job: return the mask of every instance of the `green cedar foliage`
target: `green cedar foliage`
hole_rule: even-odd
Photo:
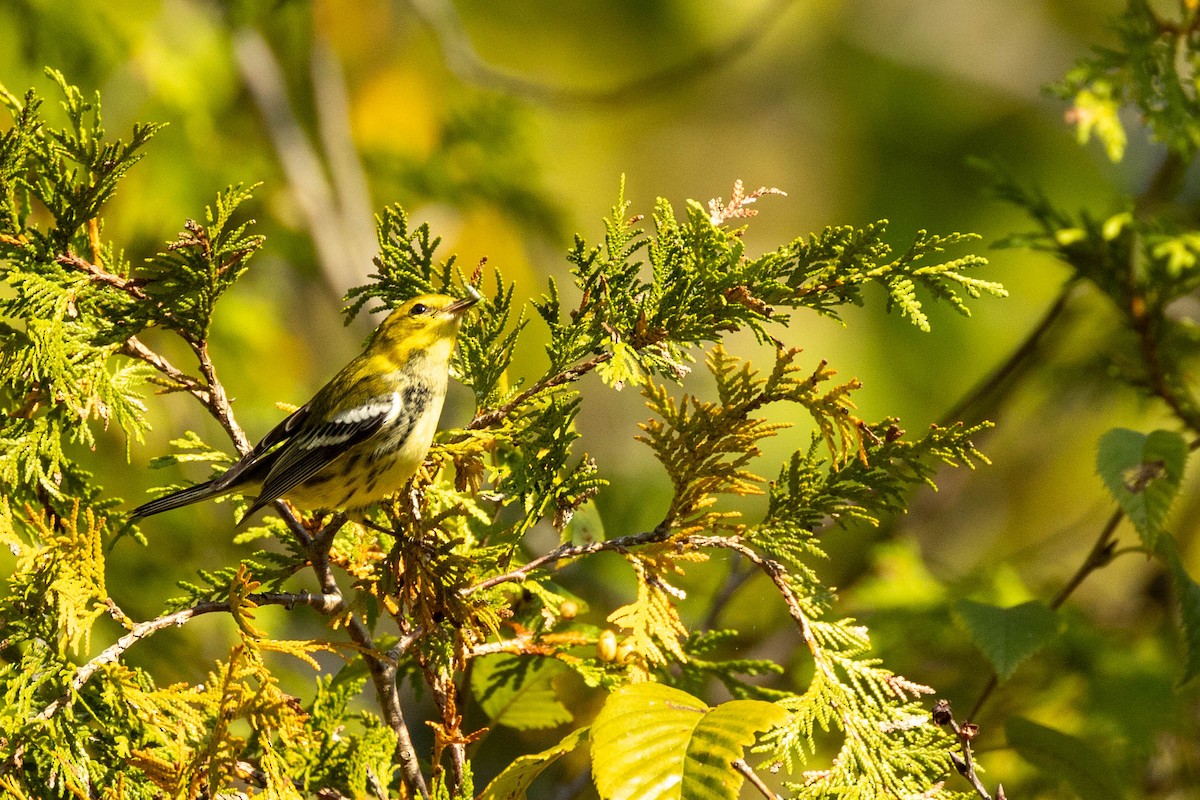
[[[208,354],[207,337],[219,301],[263,244],[239,209],[251,190],[230,187],[157,258],[135,270],[102,235],[99,213],[156,129],[138,125],[127,140],[107,140],[98,107],[56,75],[70,122],[57,131],[40,118],[38,97],[3,95],[14,124],[0,136],[0,262],[8,289],[0,300],[2,394],[0,536],[17,558],[1,598],[0,787],[15,796],[196,797],[243,790],[262,797],[415,795],[471,797],[477,785],[468,748],[486,732],[468,728],[461,711],[470,703],[484,715],[492,743],[512,732],[577,725],[588,704],[561,692],[566,680],[611,692],[595,720],[588,749],[597,788],[606,799],[677,777],[682,796],[732,798],[752,770],[747,757],[785,771],[791,793],[804,797],[942,796],[949,742],[920,700],[932,690],[891,672],[872,654],[867,629],[838,613],[835,596],[818,574],[823,539],[841,526],[903,511],[910,488],[931,482],[937,467],[983,461],[971,440],[983,426],[936,427],[912,436],[894,418],[868,423],[855,415],[856,380],[836,381],[831,367],[777,343],[794,313],[835,314],[875,283],[895,311],[926,330],[925,297],[966,312],[965,299],[1004,291],[968,274],[983,258],[937,259],[965,237],[921,234],[899,254],[885,241],[886,223],[829,229],[756,256],[746,252],[740,225],[767,189],[677,210],[661,199],[647,221],[617,200],[598,245],[577,237],[569,252],[570,287],[552,280],[528,316],[498,270],[493,291],[464,325],[453,371],[474,393],[478,411],[462,429],[443,432],[411,486],[363,526],[338,517],[303,517],[287,507],[247,537],[272,536],[276,546],[193,579],[160,616],[140,622],[126,618],[105,590],[105,545],[124,532],[119,502],[66,454],[69,443],[95,444],[94,426],[116,426],[136,441],[145,429],[147,392],[185,392],[212,414],[241,453],[248,448]],[[574,420],[589,411],[576,383],[592,371],[612,388],[637,387],[651,412],[640,434],[670,481],[671,495],[652,529],[576,542],[570,524],[607,485],[603,466],[580,450]],[[695,630],[679,609],[686,592],[674,585],[694,564],[730,552],[761,573],[809,659],[813,677],[797,692],[770,661],[727,657],[737,632]],[[371,284],[350,291],[348,315],[430,290],[459,293],[481,281],[437,254],[438,238],[393,206],[378,218],[380,252]],[[164,685],[123,658],[131,647],[153,647],[154,634],[205,614],[225,614],[239,641],[195,683]],[[630,602],[586,623],[563,564],[619,553],[638,587]],[[776,405],[812,420],[813,436],[765,480],[759,444],[787,428],[762,416]],[[487,797],[521,797],[541,771],[586,740],[579,727],[554,748],[519,760],[483,792]],[[337,653],[345,666],[318,679],[308,701],[284,693],[267,655],[283,653],[318,668],[317,653]],[[324,620],[325,637],[295,641],[271,638],[254,623],[263,604]],[[508,373],[517,338],[538,326],[546,335],[546,370],[522,381]],[[175,334],[196,357],[195,373],[178,368],[138,338],[149,327]],[[721,340],[744,329],[775,349],[765,370],[729,354]],[[223,451],[188,432],[158,465],[188,460],[228,463]],[[433,719],[406,719],[396,682],[428,692]],[[700,353],[715,386],[709,397],[685,393],[678,385]],[[96,653],[92,628],[101,615],[112,616],[126,632]],[[766,494],[766,515],[749,520],[727,502],[729,496]],[[537,526],[558,532],[559,546],[536,553],[527,534]],[[736,698],[715,706],[700,698],[715,679]],[[417,753],[412,731],[433,731],[432,748]],[[377,703],[365,712],[352,702],[367,685]],[[659,741],[663,759],[630,746]]]

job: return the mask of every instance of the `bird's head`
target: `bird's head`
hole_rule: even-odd
[[[441,294],[427,294],[413,297],[391,312],[373,334],[369,348],[384,350],[397,354],[435,349],[439,344],[446,347],[446,356],[456,337],[462,317],[479,299],[477,292],[470,297],[457,299]]]

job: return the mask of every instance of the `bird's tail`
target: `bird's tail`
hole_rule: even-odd
[[[131,512],[131,521],[168,511],[213,497],[223,493],[221,489],[214,487],[215,481],[210,480],[156,499],[140,505]]]

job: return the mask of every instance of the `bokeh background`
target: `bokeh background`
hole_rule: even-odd
[[[1092,46],[1112,41],[1104,22],[1122,6],[1114,0],[860,0],[849,2],[766,0],[512,0],[391,0],[207,3],[182,0],[0,0],[0,83],[18,96],[31,86],[56,104],[46,65],[102,98],[106,129],[122,137],[136,120],[167,122],[106,213],[104,234],[135,264],[159,250],[227,184],[262,182],[249,209],[268,244],[218,313],[211,349],[244,428],[260,436],[280,417],[275,402],[301,403],[359,348],[371,322],[342,325],[341,296],[371,272],[374,212],[394,202],[430,225],[467,271],[485,256],[528,299],[568,271],[563,255],[576,232],[595,242],[623,179],[632,212],[648,214],[659,195],[675,205],[729,194],[735,179],[788,192],[761,201],[746,238],[755,253],[829,226],[890,219],[890,238],[902,249],[916,230],[976,232],[1010,298],[976,301],[971,320],[934,308],[932,334],[884,313],[881,294],[843,319],[798,318],[778,337],[866,384],[858,396],[862,417],[896,416],[914,431],[944,418],[1024,340],[1059,293],[1068,271],[1044,255],[989,246],[1029,223],[990,196],[970,157],[998,158],[1065,207],[1107,216],[1145,183],[1162,154],[1135,135],[1124,163],[1109,165],[1098,145],[1078,146],[1059,100],[1042,91]],[[993,465],[941,476],[941,492],[917,494],[911,513],[878,529],[831,532],[822,573],[841,589],[842,604],[872,626],[879,654],[891,668],[937,689],[966,711],[991,674],[953,617],[953,601],[966,597],[1005,605],[1050,596],[1078,565],[1112,508],[1093,468],[1096,438],[1115,424],[1147,431],[1170,420],[1111,374],[1109,354],[1121,341],[1108,308],[1082,291],[1020,379],[967,416],[999,423],[980,443]],[[983,711],[982,763],[1024,796],[1070,796],[1003,747],[1002,720],[1016,713],[1085,737],[1118,766],[1130,792],[1185,797],[1199,774],[1197,692],[1173,686],[1181,664],[1171,602],[1156,568],[1137,556],[1121,558],[1086,583],[1067,606],[1064,639],[1020,669]],[[208,505],[144,523],[151,548],[121,542],[110,559],[110,591],[131,617],[153,617],[179,581],[250,551],[231,541],[229,507]],[[607,535],[636,532],[657,521],[669,487],[635,434],[645,409],[634,391],[615,393],[592,377],[583,382],[582,445],[613,481],[595,504]],[[185,429],[220,443],[219,430],[180,396],[154,400],[152,437],[131,447],[114,435],[85,457],[132,506],[148,487],[179,479],[145,469]],[[746,652],[778,659],[802,685],[805,666],[783,610],[764,603],[766,588],[750,581],[733,596],[717,621],[746,631]],[[129,656],[168,680],[196,680],[229,643],[225,620],[200,620]],[[689,621],[703,621],[728,564],[715,563],[689,577]],[[1196,492],[1186,491],[1172,525],[1194,573],[1200,573]],[[586,580],[615,607],[632,585],[616,560]],[[804,419],[768,447],[760,468],[764,475],[809,438]],[[512,380],[541,374],[542,350],[535,322],[514,365]],[[469,397],[453,393],[443,424],[467,420]],[[303,634],[305,621],[264,611],[265,620]],[[502,764],[515,750],[493,746],[480,763]],[[729,346],[747,358],[764,355],[749,338]],[[513,734],[521,751],[555,740]],[[300,695],[312,679],[301,669],[290,679]],[[186,364],[186,353],[154,340]]]

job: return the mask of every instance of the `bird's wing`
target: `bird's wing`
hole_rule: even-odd
[[[252,450],[240,459],[228,470],[213,481],[213,488],[217,491],[234,490],[244,483],[261,481],[277,455],[272,449],[294,436],[309,416],[311,407],[310,403],[301,407],[280,422],[259,441]]]
[[[288,494],[291,490],[313,476],[350,448],[376,434],[387,421],[395,419],[403,410],[403,402],[399,391],[374,397],[360,405],[338,413],[325,422],[313,425],[288,440],[272,455],[276,456],[264,481],[260,495],[247,513],[248,516],[273,501]]]

